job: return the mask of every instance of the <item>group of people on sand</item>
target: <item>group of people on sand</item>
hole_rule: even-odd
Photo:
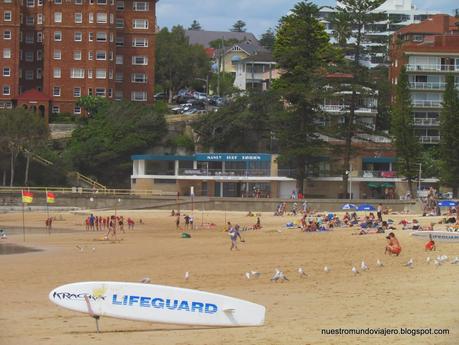
[[[94,214],[90,214],[85,220],[85,229],[88,231],[103,231],[107,230],[106,239],[111,234],[116,237],[116,232],[117,228],[124,233],[125,231],[125,218],[122,216],[117,216],[113,215],[109,216],[95,216]],[[135,221],[129,216],[126,221],[129,230],[133,230],[135,226]]]
[[[291,207],[290,212],[288,211],[286,202],[282,202],[277,205],[274,214],[274,216],[283,216],[284,214],[291,215],[295,216],[300,213],[304,214],[308,212],[309,211],[308,206],[308,202],[304,199],[300,208],[298,204],[299,203],[294,202]]]
[[[399,240],[398,240],[393,232],[392,232],[385,238],[388,240],[387,244],[385,248],[385,254],[394,255],[399,256],[401,252],[402,249]],[[429,236],[429,241],[425,243],[424,247],[425,251],[435,251],[436,249],[436,244],[434,240],[433,241],[432,236]]]

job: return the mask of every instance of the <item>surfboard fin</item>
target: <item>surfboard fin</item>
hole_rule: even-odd
[[[233,313],[237,310],[233,308],[226,308],[222,310],[224,311],[223,312],[232,314]]]
[[[84,298],[86,302],[88,310],[89,315],[95,319],[96,323],[96,329],[97,333],[100,333],[99,324],[99,322],[100,316],[95,314],[92,309],[89,299],[90,298],[86,295],[85,294]]]

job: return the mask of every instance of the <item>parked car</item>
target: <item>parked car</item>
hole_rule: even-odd
[[[168,98],[167,94],[163,92],[159,92],[161,93],[157,93],[154,95],[154,99],[158,101],[159,100],[167,100]]]
[[[196,92],[193,93],[194,98],[199,100],[206,101],[208,100],[207,95],[206,93]]]

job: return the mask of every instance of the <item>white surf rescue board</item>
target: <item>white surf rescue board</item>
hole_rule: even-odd
[[[459,242],[459,232],[441,231],[413,231],[411,234],[412,236],[424,238],[424,237],[428,239],[431,235],[432,240],[437,241],[455,242]]]

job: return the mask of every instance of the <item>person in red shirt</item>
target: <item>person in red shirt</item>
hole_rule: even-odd
[[[436,250],[436,245],[434,241],[432,239],[431,235],[429,235],[429,240],[425,245],[425,251],[431,251]]]

